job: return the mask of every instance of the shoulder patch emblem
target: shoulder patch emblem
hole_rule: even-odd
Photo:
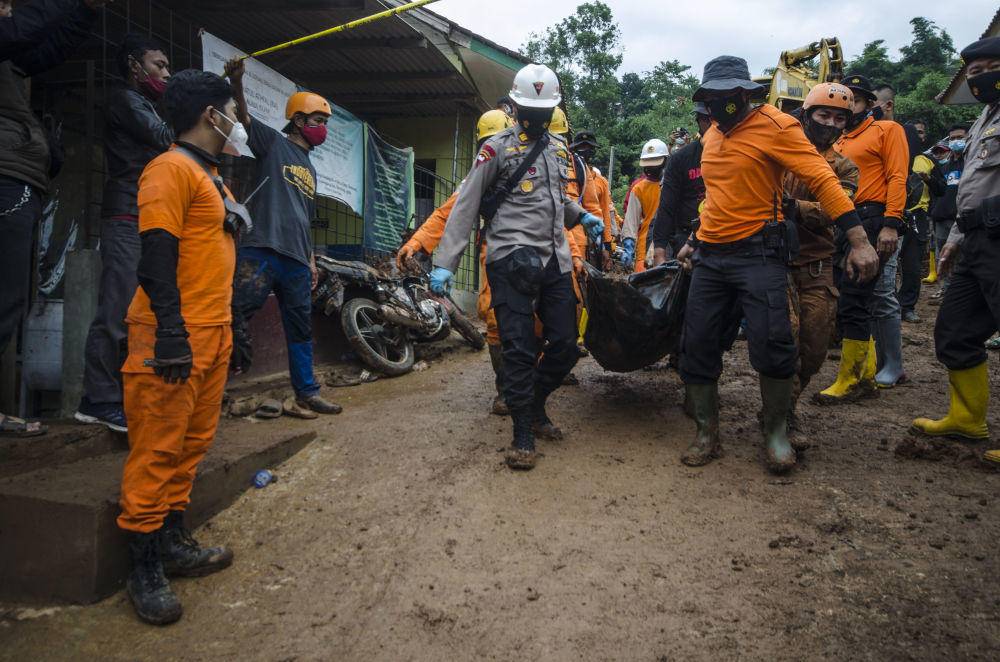
[[[495,157],[496,153],[494,149],[491,145],[487,144],[482,147],[482,148],[477,157],[476,162],[476,166],[487,162]]]
[[[534,188],[533,182],[529,180],[525,180],[521,182],[520,187],[522,192],[527,194],[532,192]]]

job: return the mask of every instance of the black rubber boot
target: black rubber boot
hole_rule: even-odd
[[[506,416],[510,414],[510,410],[507,406],[503,396],[503,385],[504,373],[502,353],[502,347],[499,345],[489,345],[489,350],[492,367],[495,375],[495,381],[496,395],[493,400],[491,407],[491,413],[500,416]]]
[[[529,408],[510,412],[513,424],[513,441],[512,446],[508,451],[505,459],[509,468],[516,470],[530,470],[534,468],[537,457],[535,449],[534,436],[532,429],[532,412]]]
[[[542,439],[550,441],[558,441],[564,438],[562,430],[556,426],[547,415],[546,408],[546,401],[549,394],[536,389],[534,402],[532,408],[532,430],[535,436]]]
[[[212,547],[202,548],[185,527],[183,521],[183,511],[171,511],[165,520],[161,537],[161,552],[164,570],[167,576],[195,577],[208,575],[230,566],[233,560],[233,552],[225,547]]]
[[[694,384],[686,385],[686,402],[690,403],[693,417],[697,426],[696,437],[681,457],[681,462],[686,465],[694,467],[703,466],[720,456],[722,451],[719,436],[719,415],[718,386],[716,382],[709,384]]]
[[[788,414],[794,386],[794,379],[772,379],[760,374],[760,387],[762,399],[762,430],[766,446],[766,463],[769,470],[774,473],[785,473],[796,465],[796,452],[789,442],[787,434]]]
[[[127,580],[127,593],[139,618],[148,623],[156,625],[165,625],[175,622],[181,618],[183,612],[181,604],[173,592],[165,575],[161,559],[161,530],[150,533],[128,532],[128,542],[132,568]]]

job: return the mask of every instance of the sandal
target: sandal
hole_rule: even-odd
[[[0,414],[0,437],[24,438],[45,435],[48,431],[48,427],[37,421],[29,422],[16,417]]]
[[[320,415],[316,412],[298,405],[294,397],[290,397],[285,399],[282,405],[284,414],[291,417],[296,418],[310,420],[317,419]]]
[[[262,401],[254,413],[255,417],[261,419],[274,419],[278,418],[282,415],[283,409],[282,404],[278,400],[269,398]]]

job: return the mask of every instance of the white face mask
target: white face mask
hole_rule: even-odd
[[[226,143],[223,149],[223,153],[237,156],[253,154],[248,145],[249,136],[244,126],[241,122],[235,122],[220,111],[216,110],[217,113],[233,125],[231,130],[228,135],[224,134],[216,125],[215,130],[226,138]]]

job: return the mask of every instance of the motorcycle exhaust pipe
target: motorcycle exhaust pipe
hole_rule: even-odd
[[[426,331],[428,326],[425,321],[411,317],[398,309],[384,304],[379,307],[379,312],[385,321],[394,324],[408,328],[421,331]]]

